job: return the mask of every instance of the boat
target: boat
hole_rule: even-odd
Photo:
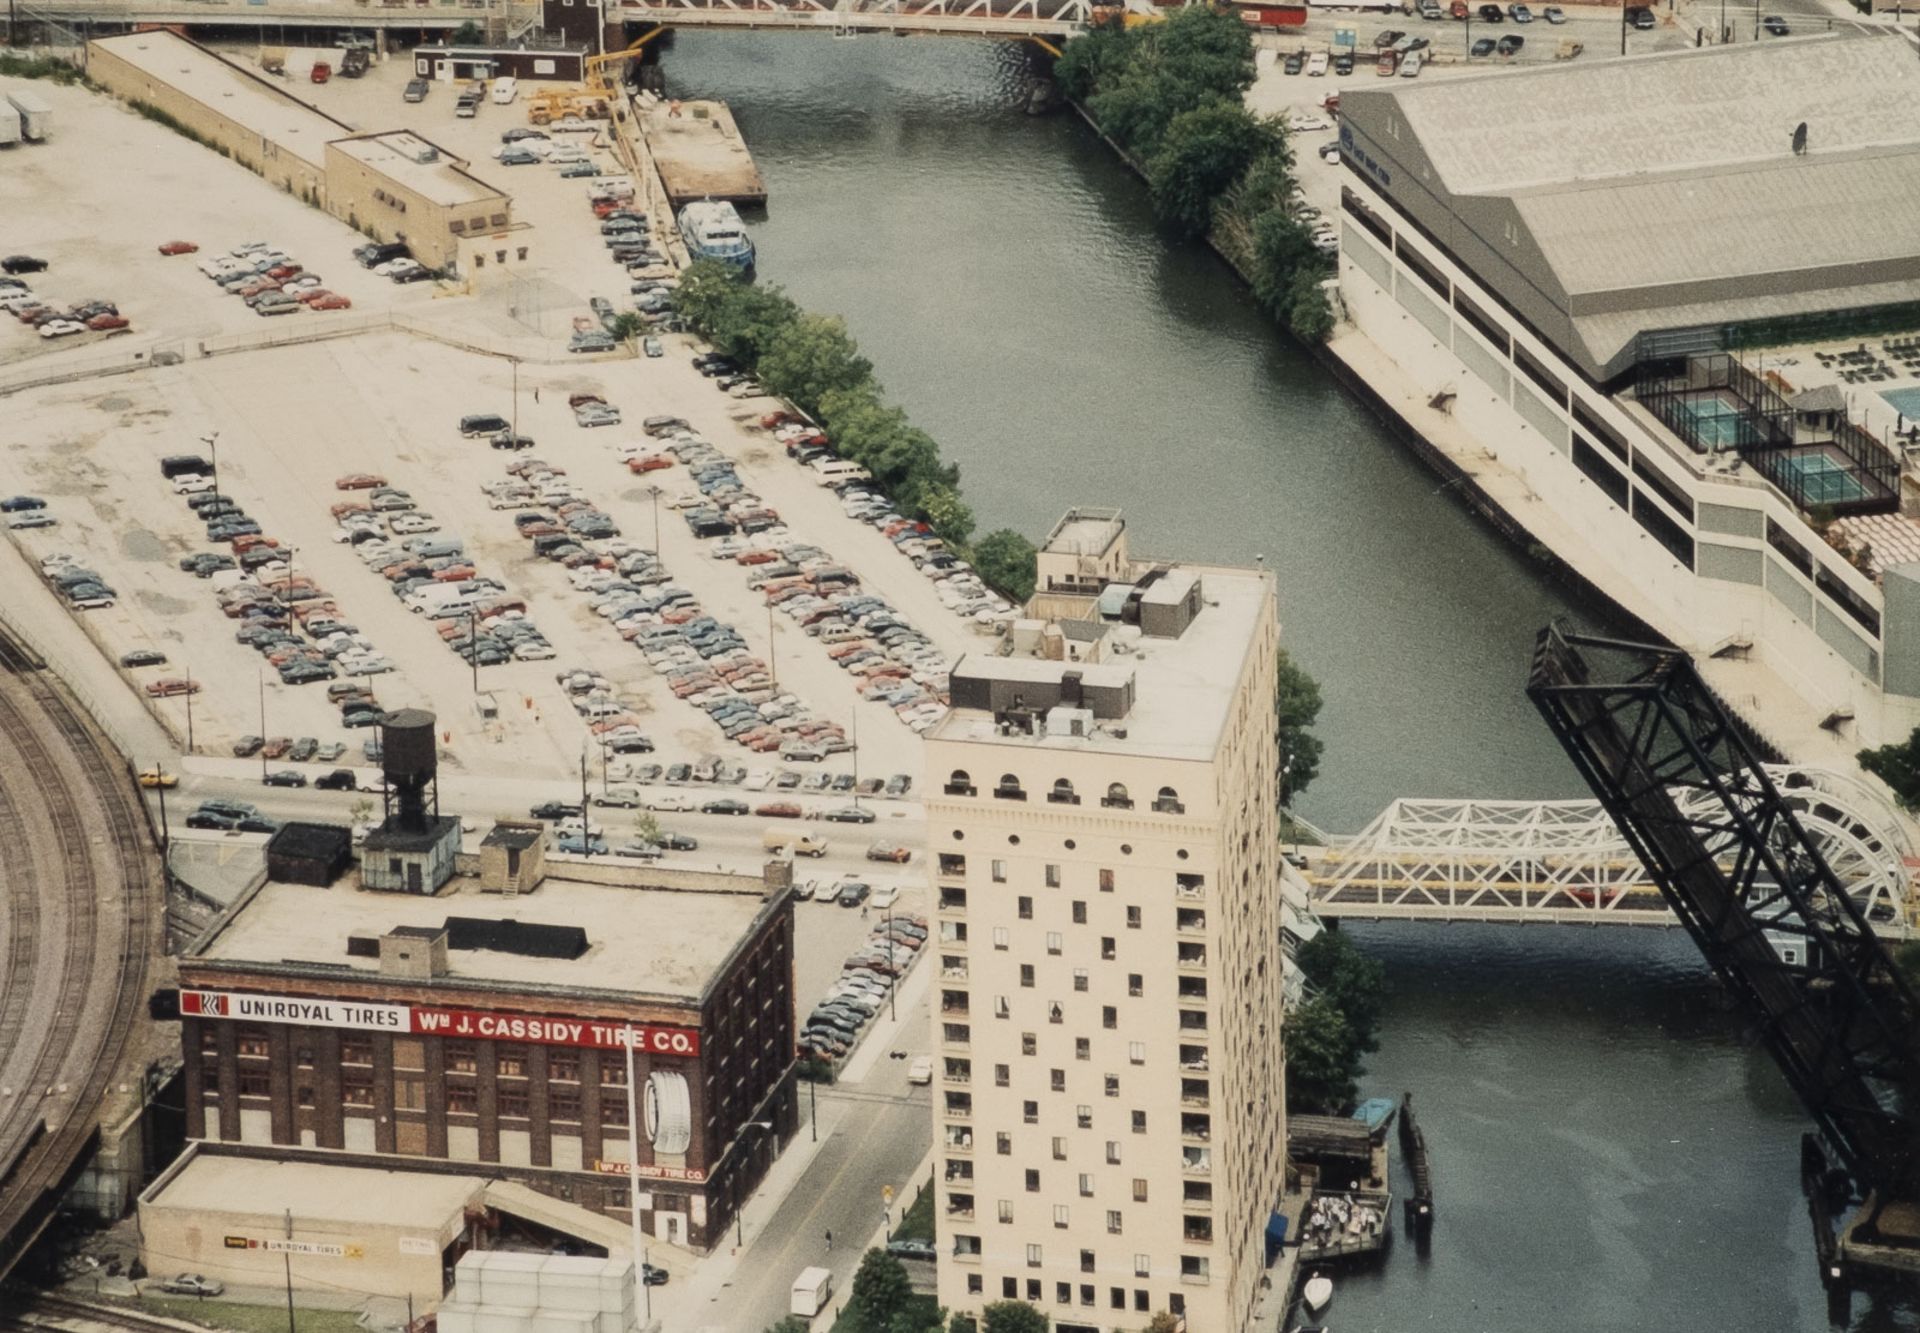
[[[1333,1281],[1324,1275],[1316,1275],[1309,1278],[1302,1286],[1302,1301],[1310,1313],[1316,1314],[1328,1304],[1333,1294]]]
[[[755,249],[734,206],[724,201],[700,200],[683,205],[678,215],[679,226],[690,255],[694,260],[713,260],[752,270],[755,262]]]
[[[1371,1098],[1362,1102],[1354,1111],[1351,1118],[1358,1120],[1366,1124],[1370,1134],[1378,1136],[1393,1118],[1398,1108],[1390,1098]]]

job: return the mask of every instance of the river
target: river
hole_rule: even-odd
[[[780,284],[808,309],[843,314],[890,393],[957,463],[982,529],[1010,525],[1037,540],[1070,504],[1123,507],[1137,552],[1248,565],[1261,558],[1278,576],[1283,643],[1323,686],[1324,771],[1302,801],[1303,812],[1334,831],[1356,831],[1393,796],[1554,797],[1587,793],[1521,691],[1533,636],[1550,617],[1583,613],[1477,520],[1296,346],[1277,333],[1209,251],[1169,244],[1155,231],[1143,188],[1073,116],[1030,119],[1015,109],[1025,63],[1011,48],[964,40],[679,34],[664,61],[673,93],[728,99],[770,186],[769,212],[752,222],[762,281]],[[1329,1318],[1341,1331],[1812,1330],[1827,1325],[1796,1180],[1801,1113],[1772,1065],[1721,1010],[1692,945],[1679,933],[1404,925],[1355,928],[1354,938],[1389,963],[1394,993],[1367,1091],[1414,1089],[1435,1151],[1440,1220],[1429,1260],[1403,1244],[1380,1273],[1343,1283]],[[1910,1309],[1875,1308],[1858,1299],[1855,1329],[1920,1327]]]

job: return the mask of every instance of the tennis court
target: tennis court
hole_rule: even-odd
[[[1866,499],[1869,493],[1862,481],[1852,473],[1846,464],[1825,454],[1814,453],[1779,458],[1776,465],[1782,474],[1791,474],[1807,504],[1840,504]]]

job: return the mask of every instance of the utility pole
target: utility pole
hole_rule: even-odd
[[[186,669],[186,680],[188,688],[185,695],[186,707],[187,754],[191,754],[194,748],[193,717],[192,713],[193,681],[190,664],[183,664]]]
[[[626,1075],[626,1103],[628,1120],[629,1174],[628,1184],[631,1244],[636,1258],[634,1277],[642,1302],[645,1321],[650,1322],[650,1290],[644,1280],[645,1270],[643,1240],[637,1197],[639,1176],[638,1155],[639,1118],[637,1112],[635,1059],[634,1055],[635,1033],[630,1023],[626,1029],[624,1048]]]
[[[648,489],[652,504],[653,542],[653,551],[657,558],[659,554],[660,546],[658,506],[658,500],[663,490],[658,484],[649,484]]]
[[[858,704],[856,700],[851,713],[851,751],[854,781],[853,796],[853,803],[856,810],[860,808],[859,755],[858,734]]]
[[[477,646],[477,617],[470,612],[468,617],[469,621],[469,656],[473,688],[476,695],[480,692],[478,677]]]
[[[589,818],[588,787],[588,769],[586,747],[584,740],[580,760],[581,796],[581,821],[583,853],[590,857],[592,853],[591,844],[591,831]]]
[[[518,374],[519,362],[518,358],[511,358],[512,372],[512,434],[516,437],[515,441],[517,445],[518,429]]]
[[[778,692],[777,662],[774,643],[774,626],[773,613],[774,609],[772,603],[768,603],[767,610],[769,644],[768,659],[769,671],[773,689]]]
[[[259,697],[260,733],[262,741],[261,758],[261,771],[263,784],[268,774],[265,742],[267,737],[263,670],[257,669],[257,677]]]
[[[214,493],[219,494],[217,455],[217,442],[220,432],[215,430],[202,437],[202,442],[208,446],[210,454],[210,466]]]
[[[161,848],[164,862],[170,846],[170,836],[166,805],[166,786],[164,781],[159,781],[157,787],[161,828]],[[156,774],[164,778],[162,762],[157,760],[155,766]]]
[[[1627,52],[1628,18],[1627,20],[1628,6],[1623,3],[1621,13],[1620,55],[1625,56]]]

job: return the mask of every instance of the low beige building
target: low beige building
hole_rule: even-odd
[[[510,267],[528,260],[530,229],[513,223],[511,198],[468,172],[466,162],[418,135],[404,130],[359,133],[290,93],[279,83],[173,32],[156,30],[99,39],[89,43],[89,74],[108,91],[161,116],[182,131],[379,241],[404,241],[421,264],[453,276],[472,277],[488,269]]]
[[[193,1143],[138,1199],[142,1262],[155,1278],[190,1272],[233,1286],[314,1288],[407,1299],[431,1309],[445,1290],[446,1275],[469,1246],[468,1218],[481,1209],[488,1183],[477,1176],[394,1171],[223,1154]]]
[[[429,268],[469,273],[497,262],[501,266],[527,259],[526,229],[513,229],[510,198],[466,171],[467,163],[411,131],[389,131],[336,139],[325,146],[328,210],[376,239],[406,242],[416,259]]]

